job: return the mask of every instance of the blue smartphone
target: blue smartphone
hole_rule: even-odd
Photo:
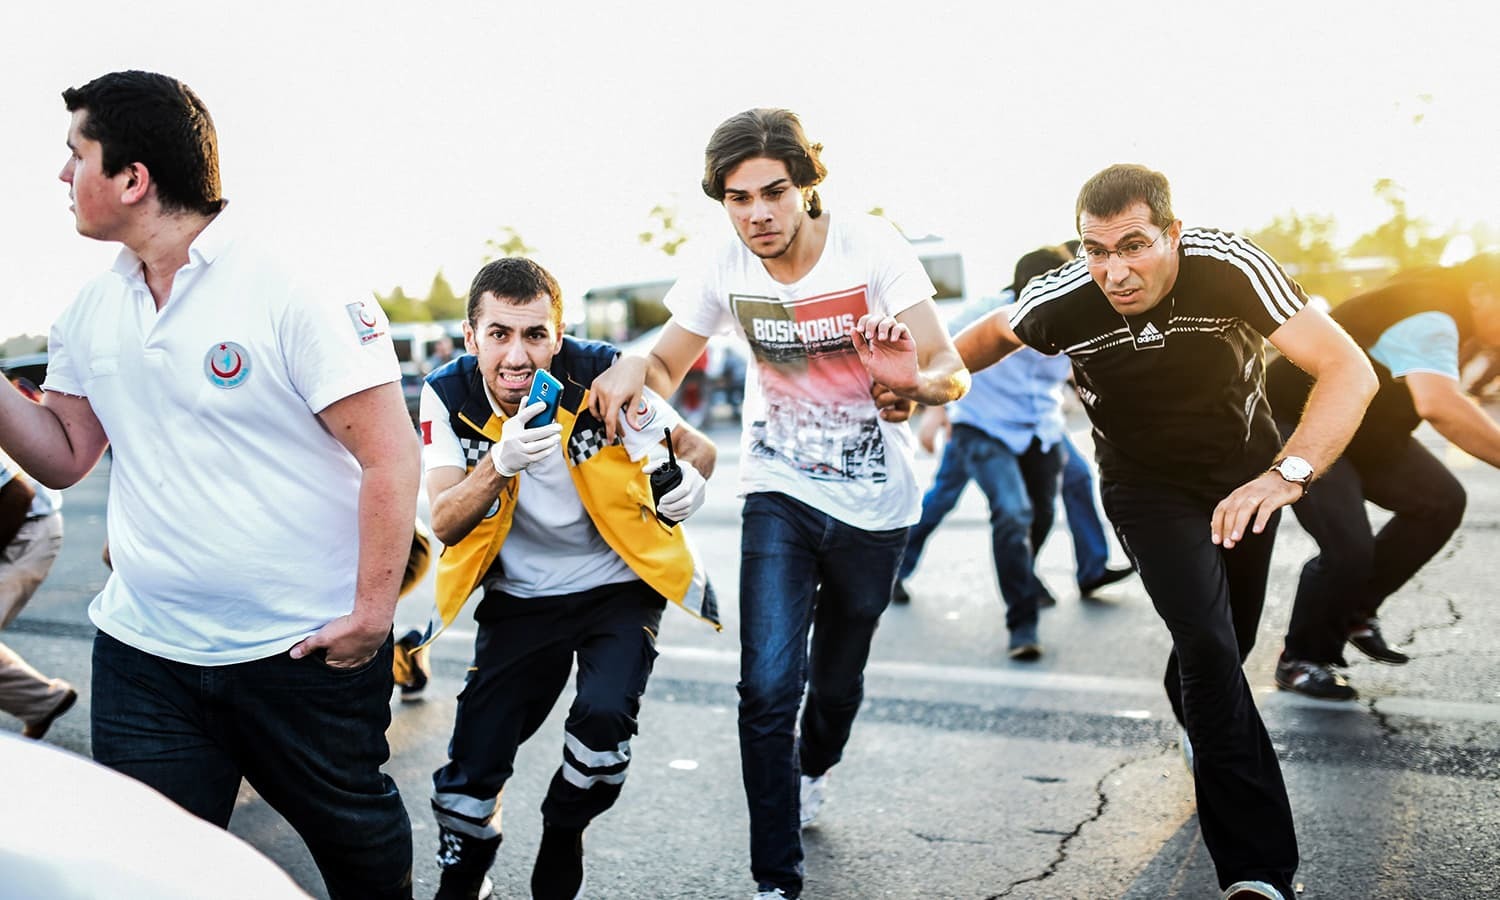
[[[562,391],[562,383],[544,369],[538,369],[534,374],[533,383],[523,409],[539,401],[546,403],[546,408],[530,420],[527,428],[536,428],[551,424],[555,421],[557,409]]]

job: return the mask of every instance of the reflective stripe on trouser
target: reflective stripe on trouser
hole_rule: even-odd
[[[433,809],[439,825],[476,838],[499,835],[500,795],[512,773],[517,748],[541,728],[566,685],[577,656],[577,693],[566,720],[562,758],[542,807],[546,824],[580,830],[618,798],[630,756],[629,741],[636,732],[639,706],[656,654],[654,643],[665,601],[641,581],[633,581],[575,594],[542,598],[517,598],[491,592],[482,604],[473,667],[459,699],[448,763],[434,773]]]
[[[485,839],[500,836],[500,812],[499,796],[488,798],[476,798],[464,794],[437,792],[432,795],[431,803],[435,819],[441,828],[473,837]]]

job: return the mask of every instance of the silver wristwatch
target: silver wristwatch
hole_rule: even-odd
[[[1314,469],[1310,463],[1301,457],[1293,456],[1285,456],[1273,464],[1270,470],[1276,472],[1286,481],[1300,486],[1305,492],[1312,479]]]

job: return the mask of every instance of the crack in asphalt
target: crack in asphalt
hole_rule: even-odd
[[[993,842],[968,839],[956,838],[939,835],[935,835],[922,832],[911,832],[914,836],[929,843],[954,844],[958,844],[976,846],[988,846]]]
[[[1449,617],[1447,621],[1425,624],[1420,624],[1412,628],[1408,634],[1405,642],[1409,644],[1415,641],[1418,634],[1422,632],[1433,632],[1450,630],[1457,627],[1463,620],[1463,615],[1460,611],[1456,601],[1452,595],[1442,591],[1439,595],[1446,606]]]
[[[1098,821],[1104,814],[1109,804],[1109,798],[1105,788],[1108,780],[1129,766],[1160,754],[1150,753],[1129,758],[1110,769],[1096,782],[1095,791],[1097,800],[1093,812],[1068,831],[1033,829],[1033,833],[1060,835],[1060,839],[1055,857],[1041,873],[1013,881],[998,893],[989,896],[986,900],[998,900],[1009,896],[1022,885],[1044,881],[1053,876],[1067,859],[1069,845],[1089,823]]]
[[[1381,698],[1372,698],[1365,704],[1374,718],[1381,731],[1388,736],[1396,736],[1402,734],[1402,730],[1393,724],[1390,715],[1381,710],[1378,706]]]

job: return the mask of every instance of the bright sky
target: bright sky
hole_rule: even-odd
[[[0,335],[41,331],[115,250],[75,234],[60,170],[68,118],[58,93],[111,69],[148,68],[181,77],[205,99],[219,128],[225,190],[240,215],[320,253],[357,293],[400,285],[420,294],[440,267],[461,292],[502,226],[515,226],[574,299],[592,284],[672,275],[681,264],[636,244],[653,204],[677,203],[701,248],[728,232],[725,215],[698,190],[704,142],[719,121],[747,107],[778,104],[798,111],[832,172],[822,194],[833,214],[881,206],[910,232],[939,232],[968,250],[972,289],[998,290],[1020,252],[1072,236],[1075,192],[1089,175],[1115,161],[1143,162],[1170,176],[1178,214],[1188,223],[1247,230],[1289,210],[1336,215],[1345,241],[1386,217],[1370,188],[1384,176],[1405,186],[1410,210],[1442,226],[1500,220],[1500,53],[1496,53],[1497,6],[1456,2],[1076,2],[1067,4],[806,2],[753,4],[549,2],[519,3],[140,0],[130,3],[77,0],[65,4],[9,3],[0,8],[0,126],[13,206],[1,225]]]

